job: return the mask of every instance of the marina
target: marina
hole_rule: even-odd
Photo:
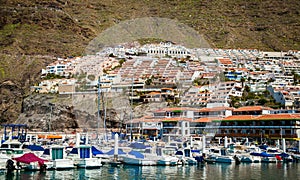
[[[242,141],[233,141],[232,138],[226,136],[217,143],[208,139],[205,135],[195,137],[191,136],[182,140],[173,138],[165,142],[161,139],[151,140],[129,140],[118,133],[110,133],[105,135],[106,139],[92,139],[93,135],[89,133],[80,133],[63,135],[55,134],[49,135],[50,138],[45,144],[45,139],[48,135],[42,136],[26,133],[26,138],[22,141],[17,140],[24,135],[21,134],[14,136],[12,131],[8,136],[8,139],[2,143],[1,150],[1,171],[0,178],[13,179],[96,179],[169,179],[173,178],[206,179],[240,179],[244,178],[259,179],[266,177],[268,179],[275,179],[280,176],[283,179],[295,179],[299,173],[299,160],[300,154],[297,148],[287,148],[284,137],[276,146],[270,146],[265,143],[259,144],[246,138]]]

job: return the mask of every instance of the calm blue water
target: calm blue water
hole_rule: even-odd
[[[300,164],[294,163],[281,163],[275,164],[242,164],[238,165],[218,164],[208,164],[197,166],[179,166],[165,167],[147,166],[143,167],[135,166],[129,166],[125,165],[118,167],[112,167],[109,165],[105,165],[98,169],[80,169],[61,171],[48,171],[44,173],[36,172],[27,172],[23,171],[19,172],[15,172],[9,176],[5,171],[0,174],[0,179],[13,179],[20,180],[35,179],[33,180],[42,179],[52,179],[65,180],[74,179],[78,180],[89,179],[126,179],[135,180],[143,179],[147,180],[156,179],[207,179],[209,180],[214,179],[218,180],[223,179],[233,180],[240,179],[244,180],[253,179],[260,179],[269,180],[282,179],[293,180],[300,179]]]

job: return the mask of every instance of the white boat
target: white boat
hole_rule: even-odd
[[[15,140],[10,139],[1,144],[0,152],[1,151],[6,151],[6,154],[11,158],[19,157],[23,155],[24,153],[24,151],[22,147],[23,144],[17,140],[13,139]]]
[[[193,165],[197,164],[197,160],[195,158],[196,156],[194,155],[193,157],[194,152],[193,154],[189,148],[184,148],[186,149],[179,150],[177,151],[175,155],[177,155],[175,156],[179,159],[178,162],[180,164],[184,164]]]
[[[257,156],[252,156],[248,154],[242,154],[244,155],[240,155],[240,161],[244,163],[260,163],[261,162],[261,158]]]
[[[293,161],[298,162],[300,162],[300,154],[292,154],[291,156],[293,159]]]
[[[66,156],[65,148],[64,146],[54,145],[52,146],[51,146],[49,150],[49,154],[48,156],[46,155],[49,161],[47,162],[45,162],[45,164],[47,167],[47,169],[54,169],[58,170],[65,169],[70,169],[74,168],[74,161],[71,159],[67,159]]]
[[[278,158],[274,157],[261,157],[261,162],[264,163],[276,163],[281,161],[276,159]]]
[[[80,146],[73,148],[68,157],[72,159],[74,162],[75,166],[76,166],[79,168],[98,168],[102,166],[101,162],[101,158],[94,158],[92,155],[92,146],[88,145],[80,145]]]
[[[235,163],[239,162],[239,161],[236,156],[234,156],[228,155],[228,154],[225,148],[221,148],[221,149],[216,148],[214,149],[210,149],[210,150],[207,156],[208,156],[205,160],[208,162],[225,163],[232,163],[237,162]]]
[[[10,159],[15,158],[22,156],[24,154],[24,150],[22,148],[22,143],[15,139],[12,140],[11,138],[1,144],[0,151],[0,170],[3,169],[3,170],[6,169],[7,164],[8,160],[12,160]],[[14,167],[17,167],[15,166],[17,165],[13,164]]]
[[[159,147],[156,152],[158,156],[159,161],[158,159],[157,164],[158,165],[166,165],[164,166],[173,165],[177,165],[179,160],[180,159],[175,156],[176,150],[172,147],[165,147],[161,148]]]
[[[70,156],[74,162],[75,166],[76,166],[79,168],[98,168],[102,166],[101,162],[101,158],[94,158],[93,155],[92,151],[92,147],[93,146],[89,145],[88,134],[85,135],[85,144],[83,145],[80,144],[80,135],[78,132],[76,135],[76,145],[69,154],[69,158]]]
[[[157,162],[157,165],[162,165],[169,166],[176,165],[178,164],[178,160],[180,160],[176,157],[170,156],[161,156],[161,160],[160,158]]]
[[[141,153],[137,151],[130,151],[128,154],[120,156],[122,157],[122,159],[123,163],[133,165],[148,166],[157,165],[157,160],[159,159],[154,158],[146,157]]]

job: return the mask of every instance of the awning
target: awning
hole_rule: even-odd
[[[25,154],[20,157],[16,158],[12,158],[12,159],[17,161],[18,162],[27,163],[25,164],[30,164],[32,162],[37,162],[41,165],[45,163],[43,162],[47,162],[49,160],[42,159],[36,156],[35,154],[31,153],[27,153]]]
[[[42,134],[37,136],[39,137],[37,138],[48,139],[62,139],[62,136],[60,135],[52,135],[54,134],[46,135]]]

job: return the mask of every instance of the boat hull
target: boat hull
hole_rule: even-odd
[[[131,157],[123,157],[123,162],[126,164],[134,165],[145,166],[150,166],[157,165],[157,162],[153,160],[143,159]]]
[[[88,158],[84,159],[81,159],[77,160],[77,167],[80,168],[98,168],[102,166],[101,161],[101,159],[95,158]]]
[[[69,159],[57,159],[53,161],[53,168],[57,170],[71,169],[75,168],[74,165],[74,161]]]

